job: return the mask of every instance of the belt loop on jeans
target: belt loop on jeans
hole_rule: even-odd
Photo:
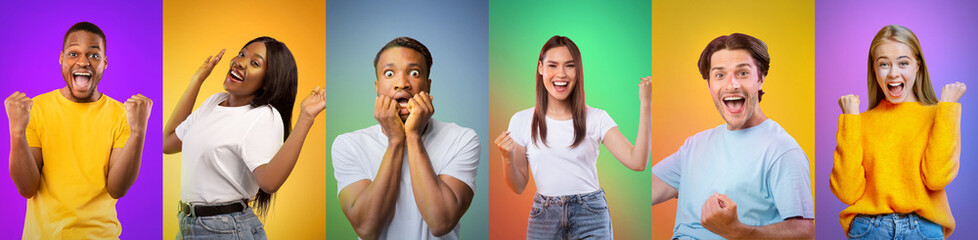
[[[578,204],[584,204],[584,201],[582,195],[584,194],[580,194],[576,195],[576,196]]]

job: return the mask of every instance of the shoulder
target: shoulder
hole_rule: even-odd
[[[510,120],[511,122],[516,121],[530,121],[532,118],[535,112],[535,107],[530,107],[532,108],[525,109],[515,113],[511,118]]]
[[[764,124],[765,130],[772,138],[772,144],[776,145],[781,150],[778,152],[785,152],[789,151],[793,149],[800,149],[801,147],[793,137],[779,124],[775,121],[770,119]]]
[[[442,122],[432,118],[430,120],[433,133],[439,136],[455,136],[451,138],[454,138],[463,140],[468,139],[477,139],[478,137],[476,133],[473,129],[465,127],[460,126],[455,123],[449,122]]]
[[[363,143],[369,141],[375,141],[379,136],[377,135],[382,135],[379,124],[376,124],[369,127],[341,134],[336,137],[333,141],[333,148],[351,148],[356,147],[359,143]]]

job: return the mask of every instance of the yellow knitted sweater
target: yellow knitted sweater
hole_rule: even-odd
[[[955,222],[950,210],[944,187],[954,179],[959,170],[961,105],[957,103],[941,102],[936,105],[925,106],[916,102],[890,103],[884,99],[874,108],[858,115],[842,114],[839,119],[835,157],[830,179],[831,190],[843,203],[850,205],[839,214],[844,231],[848,232],[852,220],[859,214],[873,215],[895,213],[914,213],[942,226],[945,236],[949,236],[955,227]]]

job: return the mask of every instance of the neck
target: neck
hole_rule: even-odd
[[[224,102],[220,104],[221,106],[230,107],[237,107],[247,105],[251,103],[251,102],[255,97],[256,96],[252,95],[241,96],[233,94],[229,94],[229,96]]]
[[[571,104],[569,99],[559,100],[553,97],[548,95],[548,103],[546,115],[554,119],[561,120],[565,120],[570,119],[574,116],[571,111]]]
[[[746,129],[760,125],[769,118],[763,113],[759,107],[756,107],[751,116],[743,125],[739,127],[735,127],[727,125],[728,130],[734,131]]]
[[[59,91],[64,97],[70,101],[78,103],[85,103],[94,102],[99,100],[102,94],[95,89],[91,90],[93,91],[89,98],[85,99],[76,98],[72,93],[70,89],[66,86]]]

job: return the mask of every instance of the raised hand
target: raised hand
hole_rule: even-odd
[[[375,100],[375,107],[374,116],[381,127],[383,132],[387,136],[389,140],[393,140],[398,139],[403,140],[405,137],[404,128],[404,124],[401,120],[398,114],[399,106],[398,102],[388,96],[380,95]]]
[[[300,110],[304,117],[305,116],[313,119],[325,109],[325,89],[318,86],[300,103]]]
[[[209,76],[216,65],[221,59],[225,53],[226,49],[222,49],[217,55],[213,57],[209,56],[205,59],[204,63],[197,69],[192,78],[192,81],[198,82],[202,82]]]
[[[948,84],[943,87],[940,98],[940,102],[957,102],[963,95],[966,91],[966,84],[959,82]]]
[[[131,132],[145,132],[151,112],[152,106],[152,100],[141,94],[134,95],[123,103]]]
[[[512,158],[514,153],[516,144],[513,139],[509,136],[511,132],[505,131],[498,136],[495,140],[495,144],[496,144],[501,154],[506,158]]]
[[[651,83],[651,76],[647,76],[642,78],[638,85],[639,91],[639,95],[640,103],[642,103],[644,107],[645,106],[650,105],[651,101],[651,90],[652,92]]]
[[[859,114],[859,109],[860,101],[858,95],[849,94],[841,97],[838,101],[841,109],[844,114]]]
[[[4,104],[9,121],[9,125],[11,133],[24,133],[28,125],[30,116],[30,112],[33,102],[25,93],[19,92],[15,92],[5,99]]]
[[[415,136],[420,136],[424,130],[424,128],[435,111],[432,102],[432,97],[426,92],[423,91],[417,94],[416,94],[409,100],[408,109],[410,113],[407,119],[404,123],[405,132],[408,134],[412,134]]]
[[[729,198],[722,194],[715,193],[713,196],[709,197],[702,207],[701,212],[701,225],[714,233],[725,237],[734,236],[738,234],[740,222],[737,215],[737,205]]]

